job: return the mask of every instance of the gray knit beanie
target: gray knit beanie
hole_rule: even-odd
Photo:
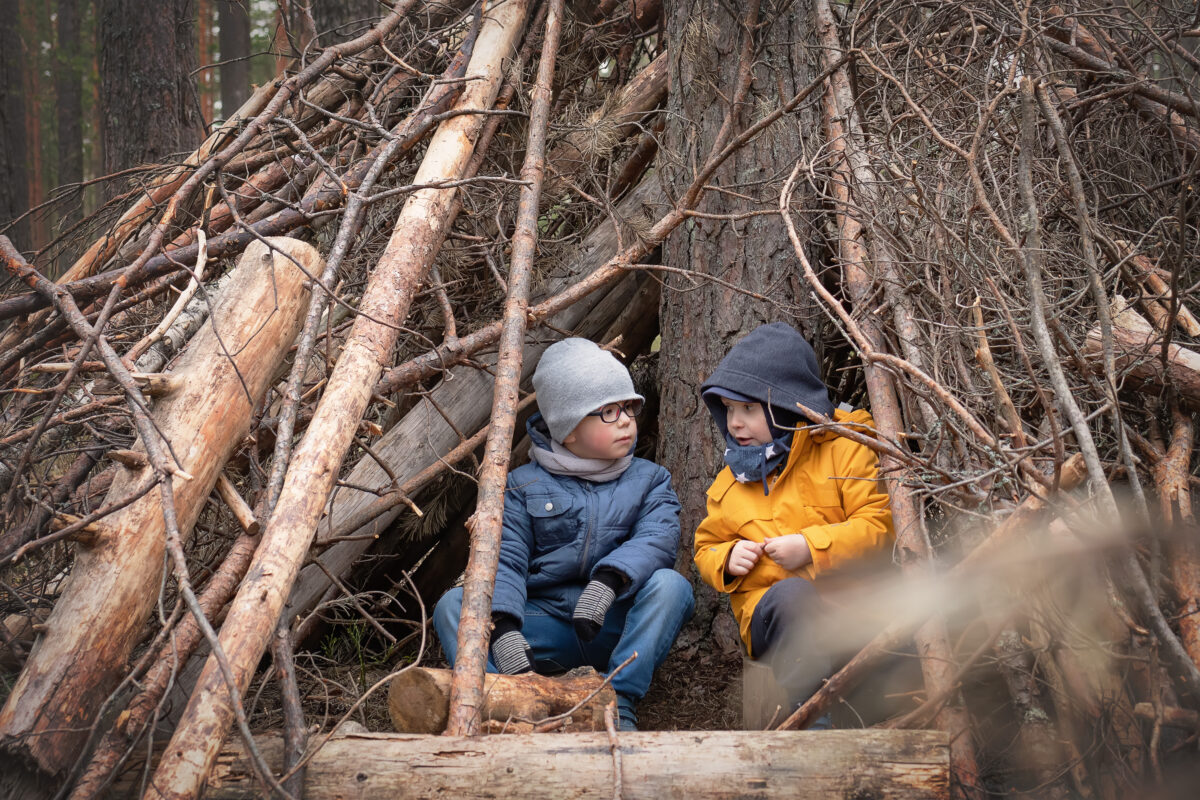
[[[632,380],[625,366],[615,357],[590,340],[579,338],[568,338],[555,343],[545,350],[535,370],[532,379],[539,409],[553,439],[560,443],[568,436],[586,415],[609,403],[644,398],[635,391]]]

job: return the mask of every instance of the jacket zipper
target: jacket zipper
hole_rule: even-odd
[[[595,516],[594,511],[595,501],[595,492],[594,488],[590,483],[584,482],[585,494],[585,508],[587,515],[587,526],[580,564],[579,579],[585,578],[587,574],[588,556],[590,545],[590,541],[594,526]]]

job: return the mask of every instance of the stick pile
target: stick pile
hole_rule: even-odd
[[[308,739],[317,689],[339,713],[364,703],[365,655],[319,650],[328,629],[367,641],[389,669],[400,653],[428,656],[423,611],[467,569],[463,657],[447,691],[449,734],[476,734],[504,472],[521,452],[528,376],[545,346],[565,334],[591,336],[631,357],[650,352],[659,313],[699,285],[725,292],[728,305],[787,320],[814,302],[822,315],[808,321],[836,400],[871,407],[897,523],[898,598],[837,675],[780,726],[798,729],[872,683],[887,654],[913,649],[923,678],[901,710],[871,724],[947,731],[952,794],[1119,798],[1171,776],[1195,754],[1200,706],[1200,547],[1192,504],[1193,411],[1200,402],[1196,182],[1200,151],[1200,29],[1186,5],[856,2],[750,3],[738,9],[738,85],[715,87],[722,123],[712,152],[686,163],[662,143],[693,122],[664,113],[682,58],[699,64],[727,8],[698,2],[683,27],[660,2],[398,2],[362,37],[307,52],[178,165],[145,173],[137,189],[91,221],[89,236],[23,254],[0,236],[7,285],[0,299],[0,579],[0,793],[99,797],[133,753],[170,740],[140,790],[151,796],[196,797],[232,735],[259,789],[297,794]],[[745,226],[756,214],[778,219],[793,274],[768,294],[731,283],[711,252],[676,264],[658,249],[680,226]],[[785,94],[770,30],[783,17],[803,22],[810,80]],[[740,147],[770,136],[800,137],[799,157],[760,177],[731,169]],[[339,686],[329,661],[359,660],[358,686]],[[285,742],[259,753],[251,728],[284,728]],[[745,201],[738,215],[705,212],[715,196]],[[75,252],[70,270],[51,281],[44,266]],[[669,418],[704,427],[702,412],[672,409]],[[819,131],[793,124],[811,112]],[[662,427],[659,439],[693,432]]]

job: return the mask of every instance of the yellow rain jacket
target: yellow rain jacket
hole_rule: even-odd
[[[715,589],[731,594],[731,605],[748,652],[750,648],[750,625],[753,612],[762,595],[777,581],[797,576],[812,580],[890,546],[895,538],[888,496],[878,477],[878,461],[874,451],[827,428],[812,432],[802,427],[794,435],[788,460],[765,495],[761,482],[737,483],[728,465],[721,471],[707,492],[707,515],[695,534],[694,559],[702,578]],[[795,572],[786,570],[764,553],[747,576],[729,576],[724,570],[731,549],[740,538],[762,543],[766,539],[800,532],[806,537],[813,561]],[[866,410],[845,411],[839,409],[833,414],[835,422],[873,426],[871,415]]]

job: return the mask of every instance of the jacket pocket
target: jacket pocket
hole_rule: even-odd
[[[572,497],[565,493],[552,493],[526,497],[526,510],[530,517],[537,550],[542,551],[568,543],[576,537],[577,514],[572,513],[575,503]]]

